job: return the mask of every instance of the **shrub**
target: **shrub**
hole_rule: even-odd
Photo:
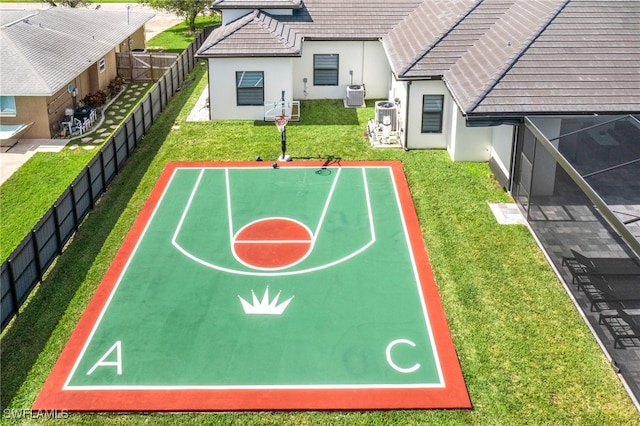
[[[104,105],[116,94],[121,91],[125,83],[124,78],[118,75],[114,80],[110,82],[106,90],[102,89],[99,90],[93,94],[89,94],[82,99],[82,103],[86,106],[96,108]]]
[[[84,105],[95,108],[105,105],[108,99],[108,93],[104,90],[100,90],[92,94],[87,95],[82,101]]]

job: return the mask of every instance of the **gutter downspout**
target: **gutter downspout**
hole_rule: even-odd
[[[514,188],[514,184],[515,176],[517,171],[516,166],[518,159],[519,154],[517,147],[520,133],[524,125],[522,124],[513,127],[513,131],[511,144],[512,150],[510,161],[511,163],[509,169],[510,176],[508,182],[508,191],[510,195],[513,195]]]
[[[412,82],[410,79],[407,84],[407,96],[405,112],[404,127],[404,150],[407,151],[409,150],[408,141],[408,136],[409,134],[408,129],[409,115],[410,99],[410,94]]]

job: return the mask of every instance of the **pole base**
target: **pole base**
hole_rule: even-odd
[[[278,161],[283,161],[287,162],[292,160],[290,156],[288,155],[280,155],[278,159]]]

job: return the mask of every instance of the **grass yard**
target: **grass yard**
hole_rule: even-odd
[[[182,22],[158,34],[147,42],[147,48],[151,51],[161,51],[177,53],[182,53],[189,45],[193,41],[194,33],[190,31],[186,22]],[[197,33],[206,27],[217,24],[221,22],[220,16],[200,16],[195,18]]]
[[[93,141],[89,144],[94,145],[95,150],[69,149],[78,144],[79,139],[69,143],[61,153],[38,152],[32,157],[4,183],[0,187],[0,199],[2,203],[2,220],[0,224],[0,259],[6,259],[51,206],[95,155],[101,144]],[[193,34],[183,22],[161,33],[149,40],[148,45],[152,50],[164,50],[172,52],[182,52],[193,40]],[[122,102],[125,96],[119,96],[117,101],[108,109],[102,128],[110,131],[103,137],[105,142],[111,134],[111,124],[122,122],[151,87],[142,88],[137,85],[129,85],[129,91],[132,95],[128,102]],[[219,21],[219,17],[205,17],[199,16],[196,21],[197,27],[200,30]],[[105,134],[96,131],[91,134],[96,138]]]
[[[2,222],[0,226],[0,255],[3,260],[7,258],[71,183],[91,160],[121,122],[125,120],[153,85],[134,83],[128,85],[125,91],[119,94],[110,107],[105,110],[105,118],[103,124],[81,138],[72,139],[60,153],[36,152],[31,158],[0,186],[0,198],[2,202]]]
[[[473,410],[343,412],[140,414],[72,414],[69,420],[76,424],[188,424],[403,424],[640,424],[640,417],[606,359],[525,227],[498,225],[486,202],[506,202],[510,198],[495,184],[485,163],[452,163],[445,151],[372,150],[364,138],[365,121],[373,115],[373,101],[365,109],[343,109],[341,101],[311,101],[302,103],[301,122],[288,125],[288,153],[295,158],[336,156],[348,160],[402,160],[472,402]],[[83,311],[167,162],[172,161],[251,161],[259,154],[264,160],[277,158],[280,152],[280,135],[273,124],[258,122],[188,122],[184,121],[206,84],[205,65],[196,66],[193,83],[177,94],[104,196],[18,317],[2,337],[2,409],[29,409]],[[5,418],[4,423],[34,423],[34,419]]]

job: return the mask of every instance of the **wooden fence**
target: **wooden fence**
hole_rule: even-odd
[[[129,81],[156,81],[160,79],[174,63],[178,55],[169,53],[145,52],[125,52],[116,54],[117,64],[117,73]]]
[[[41,281],[45,272],[62,252],[65,245],[77,230],[84,217],[94,208],[96,202],[128,160],[151,126],[184,82],[195,65],[195,54],[210,32],[211,28],[204,29],[182,54],[178,55],[175,61],[156,83],[136,108],[109,139],[88,165],[76,178],[0,267],[0,331],[4,329],[11,319],[19,313],[19,309],[35,286]]]

